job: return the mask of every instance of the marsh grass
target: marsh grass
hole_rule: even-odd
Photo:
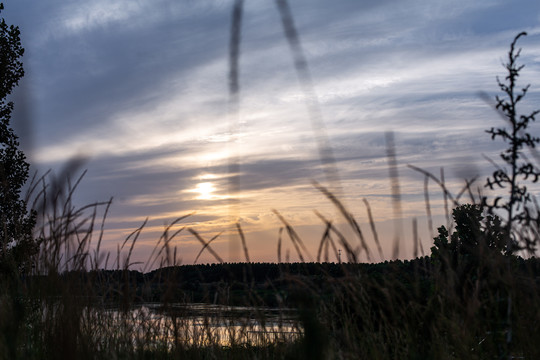
[[[38,212],[37,236],[41,251],[31,259],[32,267],[15,277],[2,278],[0,302],[0,355],[6,359],[154,359],[289,358],[293,359],[422,358],[539,358],[537,340],[540,333],[540,315],[537,309],[540,299],[540,263],[534,258],[509,257],[482,245],[483,232],[478,233],[477,264],[450,252],[426,257],[415,234],[409,245],[419,257],[412,260],[396,260],[373,264],[359,264],[360,256],[372,257],[367,234],[361,229],[360,222],[330,190],[318,183],[313,184],[334,206],[354,235],[350,239],[329,219],[317,212],[323,229],[317,249],[316,263],[303,262],[312,257],[304,241],[284,216],[274,211],[283,226],[277,242],[277,263],[272,265],[251,263],[246,239],[240,224],[236,225],[246,261],[242,264],[226,264],[211,245],[220,235],[205,240],[194,228],[180,225],[187,215],[175,219],[164,230],[146,264],[147,273],[134,272],[131,257],[146,223],[133,231],[118,247],[116,254],[105,254],[100,251],[110,200],[77,207],[73,198],[85,172],[74,181],[53,179],[47,174],[31,183],[28,200]],[[211,253],[217,265],[212,267],[180,266],[173,240],[183,232],[188,232],[201,242],[201,252]],[[425,176],[426,215],[431,214],[428,192],[429,181],[437,184],[450,208],[460,208],[462,198],[469,193],[471,202],[479,198],[472,195],[470,181],[455,195],[446,187],[443,178],[411,166]],[[368,201],[364,200],[370,227],[370,235],[381,258],[383,253]],[[289,241],[301,263],[283,263],[281,250]],[[529,237],[537,232],[537,224],[533,222],[519,229]],[[330,256],[337,258],[340,248],[344,251],[342,263],[328,263]],[[194,302],[207,303],[197,310]],[[509,329],[513,332],[511,342],[507,341]],[[460,227],[454,224],[449,226],[450,232]],[[512,316],[509,323],[507,316],[509,306]],[[393,181],[399,189],[397,174]],[[268,308],[274,309],[274,315],[269,315]]]
[[[329,257],[328,252],[344,248],[344,261],[340,263],[277,263],[261,277],[260,265],[249,262],[242,264],[225,264],[211,246],[212,239],[206,241],[193,229],[182,227],[172,232],[172,226],[181,223],[184,217],[179,218],[164,230],[148,263],[160,265],[160,270],[145,274],[132,270],[131,255],[145,224],[133,231],[119,247],[115,257],[99,252],[107,210],[112,202],[100,202],[78,208],[73,205],[73,197],[80,178],[73,184],[65,182],[65,192],[49,194],[46,179],[40,178],[41,188],[34,203],[41,204],[39,235],[41,250],[34,260],[34,268],[24,276],[2,280],[0,352],[5,359],[153,359],[292,358],[296,359],[363,358],[537,358],[540,354],[537,346],[540,318],[537,308],[540,298],[539,276],[540,266],[536,259],[511,258],[512,268],[508,272],[507,257],[481,248],[480,265],[471,268],[465,259],[452,259],[450,253],[437,258],[424,256],[408,261],[394,260],[376,264],[358,264],[361,252],[369,252],[365,235],[353,214],[327,189],[319,184],[314,184],[328,200],[334,204],[353,232],[355,239],[347,239],[332,222],[319,214],[324,229],[318,246],[317,261]],[[218,280],[209,283],[202,267],[198,276],[207,285],[199,298],[216,307],[194,312],[192,295],[182,287],[183,271],[170,244],[180,231],[189,231],[201,241],[201,251],[211,252],[217,261]],[[278,251],[285,241],[290,242],[301,260],[311,256],[294,226],[276,211],[285,229],[278,242]],[[512,307],[512,340],[509,345],[505,340],[508,329],[506,309]],[[245,305],[242,316],[232,316],[230,305]],[[448,199],[457,207],[460,197],[443,188]],[[237,230],[243,241],[245,258],[250,258],[242,228],[237,224]],[[269,306],[278,310],[279,316],[270,318],[265,310]],[[375,223],[371,218],[371,236],[378,239]],[[289,326],[294,329],[294,337],[282,330]],[[103,266],[111,264],[116,270],[104,271]],[[513,303],[508,304],[508,294],[512,294]],[[52,200],[40,198],[52,195]]]

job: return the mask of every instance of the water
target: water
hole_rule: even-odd
[[[197,346],[219,345],[224,346],[242,345],[261,346],[283,342],[291,342],[302,336],[303,332],[301,327],[296,319],[296,313],[294,309],[274,308],[226,306],[194,303],[190,304],[170,304],[164,308],[161,304],[148,303],[136,306],[125,313],[117,309],[101,310],[92,310],[92,316],[97,318],[90,322],[102,327],[101,334],[107,334],[104,340],[106,342],[119,334],[131,334],[131,338],[136,346],[150,347]]]

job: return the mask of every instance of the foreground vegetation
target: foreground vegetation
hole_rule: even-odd
[[[527,259],[502,252],[499,247],[505,235],[504,228],[497,228],[497,218],[485,221],[478,205],[463,205],[455,208],[453,214],[455,229],[449,237],[445,227],[440,228],[430,255],[407,261],[397,260],[374,264],[342,263],[247,263],[168,266],[146,273],[130,270],[128,265],[117,270],[83,269],[60,271],[54,267],[39,275],[2,277],[1,355],[7,359],[124,358],[128,359],[287,358],[295,359],[358,358],[493,358],[520,357],[534,359],[540,355],[536,342],[540,329],[540,315],[537,310],[540,299],[540,261],[533,257]],[[251,320],[261,323],[276,321],[280,330],[292,322],[297,336],[263,336],[255,343],[248,340],[248,334],[258,331]],[[235,308],[219,307],[212,312],[194,309],[189,305],[199,302],[211,304],[243,306],[241,315],[234,317]],[[58,255],[49,251],[40,253],[39,261],[50,265]],[[270,307],[278,310],[279,320],[268,318],[265,310]],[[149,304],[153,306],[151,311],[133,311]],[[225,328],[228,334],[216,331],[216,324]],[[72,259],[91,255],[79,252]],[[194,317],[201,320],[196,327],[193,322]],[[60,243],[58,248],[66,248],[68,243]]]
[[[508,257],[504,255],[484,257],[471,252],[440,254],[435,247],[432,255],[409,261],[398,260],[376,264],[329,263],[259,264],[250,263],[173,266],[146,273],[127,270],[72,271],[12,280],[2,299],[2,345],[5,358],[131,358],[135,359],[156,358],[310,358],[478,358],[521,357],[534,359],[540,355],[536,342],[540,329],[540,316],[537,309],[540,298],[540,261],[535,258]],[[216,313],[192,310],[187,306],[195,302],[244,306],[240,319],[251,317],[261,322],[270,321],[263,310],[270,307],[289,313],[302,336],[254,344],[249,342],[241,329],[235,336],[236,342],[224,344],[212,325],[213,321],[232,325],[230,311],[224,306]],[[195,316],[205,319],[199,333],[194,333],[189,319]],[[155,304],[152,312],[132,312],[140,305]],[[155,315],[168,316],[169,322],[155,322]],[[506,336],[511,329],[513,337],[509,343]],[[245,322],[245,333],[254,330]],[[508,320],[508,308],[513,312]]]
[[[506,82],[498,82],[506,98],[497,98],[496,108],[510,127],[488,130],[493,139],[502,138],[510,145],[501,155],[504,165],[497,168],[486,184],[490,189],[507,188],[509,192],[491,198],[473,195],[468,181],[462,192],[469,192],[472,204],[461,204],[435,176],[417,169],[439,184],[453,208],[452,225],[440,227],[430,255],[407,261],[396,260],[377,264],[358,264],[359,249],[366,250],[358,222],[327,188],[316,186],[333,202],[359,238],[359,248],[329,221],[321,216],[326,228],[321,237],[318,260],[328,258],[328,252],[344,248],[346,263],[284,263],[268,264],[247,263],[178,266],[170,242],[179,232],[170,234],[172,227],[184,218],[179,218],[161,235],[151,262],[160,263],[160,269],[145,274],[131,270],[130,256],[143,226],[127,237],[109,271],[101,268],[110,256],[99,251],[103,234],[96,216],[98,208],[109,209],[110,201],[77,208],[70,201],[78,184],[62,178],[50,184],[46,176],[30,181],[28,198],[21,197],[21,190],[28,177],[28,166],[9,123],[13,104],[5,100],[24,72],[19,59],[23,53],[17,28],[1,23],[1,124],[0,211],[0,359],[311,359],[468,358],[540,358],[537,342],[540,332],[540,261],[534,257],[538,248],[540,216],[534,198],[521,181],[538,180],[538,165],[527,160],[522,151],[533,148],[540,140],[526,131],[537,113],[519,117],[516,107],[528,90],[515,91],[520,68],[517,64],[516,37],[509,52]],[[280,217],[300,259],[306,250],[292,226]],[[191,303],[223,304],[213,312],[196,310]],[[192,232],[220,263],[220,256],[191,228]],[[242,316],[233,316],[232,305],[241,306]],[[241,227],[236,225],[246,254],[249,259]],[[277,309],[275,318],[268,317],[269,308]],[[253,342],[253,333],[262,334]],[[265,326],[274,323],[278,330]]]

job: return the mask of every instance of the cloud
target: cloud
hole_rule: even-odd
[[[140,2],[135,1],[117,1],[113,2],[107,1],[93,1],[95,2],[76,3],[72,3],[64,7],[61,12],[60,18],[62,19],[61,24],[68,32],[74,32],[91,31],[98,27],[105,27],[108,25],[127,21],[141,13],[143,9]]]
[[[227,225],[234,210],[227,196],[240,200],[239,213],[249,230],[273,235],[279,224],[271,211],[273,207],[314,231],[314,208],[336,215],[331,203],[312,187],[311,180],[324,181],[316,140],[318,131],[328,135],[343,186],[343,197],[353,211],[364,214],[362,198],[369,198],[378,219],[385,220],[392,217],[384,132],[394,130],[403,198],[411,204],[404,207],[406,216],[416,216],[423,211],[423,177],[405,166],[410,163],[438,174],[445,167],[449,186],[459,190],[464,176],[491,171],[481,154],[496,158],[501,145],[493,142],[482,132],[499,121],[496,114],[476,95],[480,89],[494,95],[497,91],[495,75],[505,76],[502,65],[514,34],[525,29],[531,34],[522,40],[523,82],[533,82],[524,110],[533,109],[540,95],[535,79],[540,77],[539,6],[536,1],[481,1],[449,0],[423,1],[290,1],[321,109],[326,129],[312,129],[289,49],[275,5],[271,2],[245,2],[240,63],[240,113],[237,127],[228,112],[227,70],[231,1],[50,1],[46,3],[23,0],[8,6],[5,13],[21,28],[27,52],[24,59],[27,72],[24,94],[32,100],[34,162],[37,168],[56,167],[80,152],[90,156],[87,174],[77,200],[82,203],[115,197],[110,226],[120,232],[149,215],[153,233],[177,215],[197,211],[199,218],[190,222],[210,232]],[[201,199],[193,189],[206,182],[216,196]],[[230,156],[239,154],[240,174],[229,174]],[[242,195],[227,193],[238,175]],[[439,203],[433,206],[443,213]]]

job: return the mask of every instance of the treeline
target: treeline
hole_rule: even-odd
[[[171,303],[178,302],[198,302],[233,305],[258,305],[275,306],[280,305],[295,306],[302,301],[303,294],[315,294],[328,299],[334,296],[336,282],[343,284],[368,283],[374,285],[395,284],[396,288],[388,291],[399,291],[414,294],[420,300],[429,298],[434,292],[436,279],[439,273],[432,257],[427,256],[411,260],[397,260],[371,264],[364,263],[236,263],[185,265],[161,268],[147,273],[131,270],[102,270],[65,272],[54,277],[48,276],[34,276],[29,279],[34,288],[39,288],[42,295],[59,297],[68,284],[72,294],[115,305],[119,301],[128,303],[147,302]],[[512,257],[514,277],[526,276],[535,278],[540,285],[540,260],[536,258],[524,259],[520,257]]]

